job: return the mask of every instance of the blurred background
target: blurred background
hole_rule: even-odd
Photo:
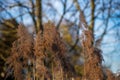
[[[68,52],[67,52],[79,75],[80,74],[81,76],[83,69],[82,71],[82,66],[84,62],[83,56],[81,53],[81,48],[80,39],[81,30],[79,25],[80,21],[80,13],[79,6],[85,17],[87,24],[93,32],[94,38],[94,42],[96,47],[101,49],[104,61],[103,59],[103,68],[109,68],[113,73],[118,74],[120,73],[120,0],[42,0],[42,24],[43,24],[49,21],[55,24],[56,27],[59,31],[61,36],[64,40],[64,41],[67,46]],[[36,25],[36,15],[37,11],[36,6],[36,1],[38,0],[0,0],[0,80],[4,77],[6,68],[5,65],[6,58],[9,56],[11,46],[13,41],[16,40],[16,30],[19,24],[21,23],[25,25],[27,27],[31,34],[34,34],[35,29]],[[75,2],[77,2],[77,6],[76,7]]]

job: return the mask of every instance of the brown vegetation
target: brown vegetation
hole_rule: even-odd
[[[18,28],[17,32],[18,38],[17,40],[13,42],[13,46],[11,50],[11,55],[7,60],[7,64],[9,65],[8,69],[11,73],[12,71],[14,75],[17,80],[30,79],[34,78],[34,80],[41,80],[48,79],[62,80],[71,76],[72,77],[73,75],[71,74],[75,72],[74,69],[71,64],[67,58],[67,54],[65,53],[66,51],[65,46],[60,36],[58,31],[57,31],[55,27],[52,23],[48,23],[44,25],[44,32],[42,35],[40,31],[39,31],[35,38],[35,40],[33,40],[33,38],[28,32],[26,28],[21,25]]]
[[[33,36],[28,32],[26,28],[22,25],[19,26],[17,32],[18,39],[17,40],[13,42],[13,45],[11,49],[11,55],[7,60],[8,68],[8,72],[11,73],[11,71],[14,75],[15,79],[20,80],[26,79],[27,80],[32,80],[32,78],[35,80],[46,80],[44,79],[51,80],[64,80],[68,79],[69,80],[76,77],[76,79],[79,78],[79,79],[81,78],[76,76],[75,77],[76,73],[72,65],[67,57],[65,45],[60,36],[59,32],[58,32],[53,24],[49,22],[50,23],[45,24],[44,27],[44,31],[42,34],[40,30],[34,38],[33,40]],[[82,41],[83,52],[84,54],[85,59],[83,75],[82,80],[103,80],[105,79],[104,75],[101,64],[103,59],[101,55],[101,51],[93,46],[93,40],[92,36],[91,31],[87,30],[86,29],[83,33],[82,37],[84,37]],[[108,71],[106,73],[107,78],[106,79],[109,80],[114,79]]]
[[[95,48],[94,48],[93,44],[93,40],[91,31],[87,30],[86,29],[83,33],[84,40],[83,41],[82,46],[83,44],[83,49],[85,56],[84,71],[84,75],[83,80],[85,79],[88,80],[103,80],[104,78],[104,77],[101,65],[102,60],[101,51],[99,49]]]
[[[110,70],[106,69],[105,72],[106,72],[106,76],[107,76],[106,80],[117,80],[117,78],[115,78],[115,76]]]
[[[33,39],[32,37],[28,32],[26,28],[20,25],[18,28],[17,33],[18,38],[17,40],[13,42],[13,45],[11,49],[11,54],[9,55],[11,55],[7,60],[7,64],[9,64],[8,71],[12,72],[10,71],[12,70],[14,75],[17,80],[23,80],[24,78],[25,75],[26,77],[26,73],[23,72],[28,69],[28,64],[29,66],[28,61],[32,59],[33,53],[32,49],[33,47]]]

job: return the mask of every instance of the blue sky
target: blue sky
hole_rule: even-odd
[[[107,31],[107,33],[104,38],[102,42],[101,47],[103,54],[102,52],[104,60],[103,63],[103,65],[105,65],[111,69],[114,73],[118,72],[120,69],[120,45],[119,47],[120,43],[119,39],[116,38],[118,37],[116,33],[118,29],[119,31],[120,29],[120,27],[119,26],[115,26],[117,27]],[[98,36],[100,35],[101,32],[102,34],[104,27],[100,27],[102,28],[99,28],[99,30],[95,31],[95,35]],[[98,25],[101,24],[101,21],[97,21],[96,24],[97,22],[96,26],[100,26]],[[111,28],[113,25],[112,23],[111,25],[112,21],[111,20],[109,26],[108,24],[109,27],[107,28]]]

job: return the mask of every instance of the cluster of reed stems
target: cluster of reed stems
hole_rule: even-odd
[[[72,77],[74,72],[75,72],[73,67],[67,57],[65,44],[64,43],[59,33],[56,29],[53,23],[47,23],[43,25],[44,27],[44,32],[42,35],[40,30],[35,37],[32,36],[27,29],[27,28],[22,25],[19,25],[17,32],[17,36],[18,36],[17,40],[14,41],[11,49],[11,53],[9,58],[7,60],[6,64],[8,65],[8,69],[7,70],[9,74],[14,75],[15,80],[65,80],[68,78]]]

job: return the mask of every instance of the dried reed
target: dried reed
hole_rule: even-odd
[[[104,77],[101,64],[102,60],[102,58],[101,51],[93,46],[93,42],[92,33],[90,30],[85,30],[84,32],[83,30],[84,41],[83,39],[82,45],[85,56],[84,72],[84,75],[83,80],[103,80],[104,78]]]
[[[8,69],[10,73],[12,69],[15,79],[20,80],[22,80],[26,78],[25,76],[27,76],[27,72],[26,69],[28,69],[28,65],[31,65],[27,62],[29,61],[30,62],[32,58],[33,54],[33,40],[32,36],[28,33],[27,29],[21,25],[19,25],[17,32],[18,39],[15,41],[13,43],[11,50],[11,54],[9,55],[12,55],[8,58],[6,63],[9,65],[8,68]]]
[[[18,39],[15,41],[14,42],[11,51],[11,56],[8,58],[7,63],[9,65],[8,70],[12,70],[11,73],[12,71],[14,75],[17,80],[47,80],[65,80],[72,75],[73,77],[73,74],[72,73],[76,72],[75,71],[73,67],[67,57],[65,44],[64,43],[61,38],[59,33],[56,29],[54,25],[55,24],[49,23],[44,24],[44,31],[41,35],[41,31],[39,31],[36,35],[36,36],[33,41],[33,38],[28,32],[26,28],[21,25],[18,28],[17,33]],[[67,75],[68,77],[64,76]]]

